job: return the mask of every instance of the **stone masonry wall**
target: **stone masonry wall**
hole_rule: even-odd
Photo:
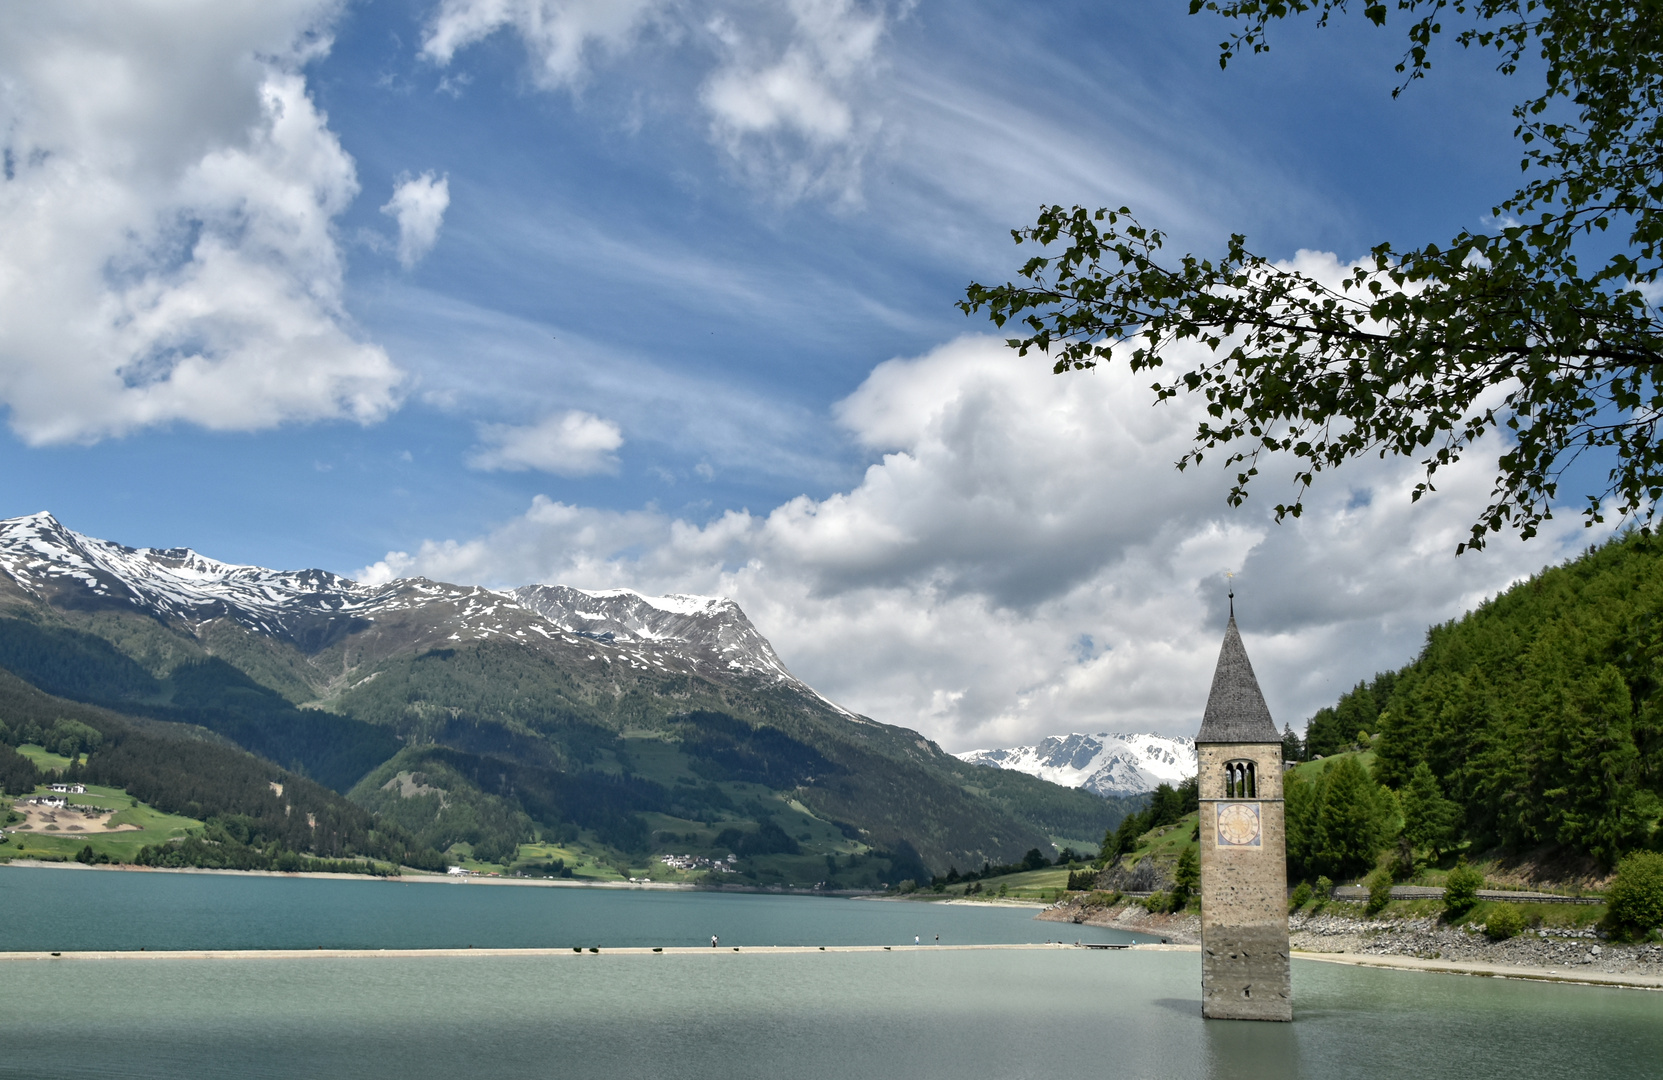
[[[1280,744],[1227,745],[1205,744],[1198,746],[1199,768],[1203,973],[1203,1013],[1210,1018],[1291,1020],[1291,987],[1286,900],[1285,830],[1282,797]],[[1232,800],[1258,806],[1259,844],[1251,846],[1221,845],[1218,840],[1218,811]],[[1242,759],[1254,761],[1257,779],[1256,799],[1225,800],[1225,763]]]

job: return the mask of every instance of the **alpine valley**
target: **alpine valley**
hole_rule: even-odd
[[[316,859],[370,858],[435,870],[456,861],[568,873],[578,859],[624,872],[679,854],[695,865],[724,864],[733,883],[857,888],[1020,859],[1033,847],[1090,846],[1125,815],[1129,802],[958,759],[915,732],[848,713],[793,676],[737,605],[727,599],[534,585],[502,592],[413,578],[368,586],[321,570],[279,571],[216,562],[187,549],[136,549],[86,537],[41,513],[0,522],[0,739],[12,744],[78,739],[91,753],[74,768],[86,782],[120,789],[160,811],[205,821],[205,831],[175,843],[169,857],[200,865],[268,865],[274,850]]]

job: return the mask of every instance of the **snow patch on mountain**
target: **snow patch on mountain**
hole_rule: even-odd
[[[628,589],[589,591],[561,585],[530,585],[510,590],[503,595],[566,631],[609,642],[675,642],[703,652],[730,670],[776,680],[795,680],[764,637],[753,626],[738,605],[728,598],[685,595],[650,597]]]
[[[968,763],[1023,772],[1065,786],[1082,788],[1104,796],[1132,795],[1151,791],[1161,783],[1178,784],[1196,774],[1198,766],[1194,740],[1143,733],[1102,733],[1047,737],[1036,745],[966,751],[956,756]]]
[[[262,633],[301,642],[326,639],[331,629],[413,611],[446,641],[508,639],[548,647],[582,647],[591,661],[639,670],[697,670],[705,673],[761,678],[773,684],[792,686],[853,717],[796,679],[734,601],[721,597],[682,595],[651,597],[624,588],[593,592],[562,586],[530,586],[504,592],[410,577],[370,586],[323,570],[284,571],[220,562],[186,549],[133,548],[74,533],[45,512],[0,521],[0,569],[24,591],[49,602],[121,604],[195,626],[226,617]]]

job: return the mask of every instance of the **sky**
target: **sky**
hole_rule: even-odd
[[[1235,583],[1237,617],[1275,719],[1295,726],[1361,679],[1412,660],[1430,626],[1598,539],[1571,510],[1526,544],[1508,537],[1457,559],[1455,549],[1486,500],[1500,446],[1482,444],[1414,506],[1415,462],[1362,460],[1319,480],[1300,521],[1272,521],[1291,472],[1270,468],[1244,508],[1228,508],[1221,469],[1174,470],[1198,418],[1193,401],[1154,406],[1145,382],[1113,367],[1060,377],[954,306],[968,283],[1009,280],[1026,255],[1009,237],[1044,205],[1129,206],[1178,250],[1214,254],[1237,231],[1264,255],[1329,276],[1385,239],[1413,244],[1479,226],[1519,177],[1509,108],[1531,85],[1443,42],[1431,77],[1392,99],[1403,27],[1283,25],[1268,54],[1217,63],[1227,25],[1176,0],[1023,4],[975,0],[65,0],[10,9],[0,36],[0,517],[49,510],[76,531],[136,546],[186,546],[229,562],[508,587],[532,582],[734,596],[796,674],[849,709],[919,730],[957,752],[1076,731],[1195,733]]]

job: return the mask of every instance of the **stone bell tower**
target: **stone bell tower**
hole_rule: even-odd
[[[1200,731],[1195,738],[1198,752],[1203,1014],[1206,1018],[1292,1020],[1281,742],[1244,649],[1234,617],[1232,592],[1231,612]]]

